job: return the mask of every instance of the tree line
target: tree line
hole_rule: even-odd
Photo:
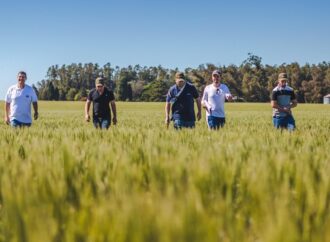
[[[101,76],[106,79],[106,85],[114,91],[117,100],[124,101],[164,101],[169,87],[175,83],[175,74],[179,69],[168,69],[161,66],[149,67],[137,65],[120,68],[119,66],[112,67],[110,63],[100,66],[94,63],[78,64],[74,64],[61,66],[55,65],[48,68],[46,78],[37,83],[37,85],[33,86],[40,100],[86,100],[89,90],[95,87],[95,78]],[[211,82],[211,74],[213,70],[218,69],[222,71],[223,75],[223,83],[227,84],[233,95],[237,97],[237,100],[251,102],[268,102],[270,99],[270,94],[272,90],[276,85],[278,73],[285,72],[289,75],[289,84],[295,91],[299,103],[318,103],[322,102],[323,96],[330,93],[330,62],[322,62],[318,64],[306,64],[302,66],[295,62],[290,64],[284,63],[278,66],[264,65],[261,57],[249,53],[247,59],[243,61],[241,65],[217,66],[213,64],[204,64],[200,65],[196,68],[186,68],[184,71],[188,80],[195,85],[201,94],[205,86]]]

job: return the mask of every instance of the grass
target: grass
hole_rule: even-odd
[[[30,129],[14,130],[1,122],[0,127],[0,241],[71,241],[87,242],[108,241],[120,242],[159,241],[259,241],[271,242],[284,241],[330,241],[330,158],[329,153],[330,105],[300,105],[293,111],[298,129],[292,133],[273,130],[271,120],[271,109],[269,104],[226,104],[227,118],[226,127],[218,132],[207,131],[205,114],[194,130],[175,131],[172,127],[166,131],[164,124],[164,103],[118,103],[118,125],[106,131],[95,130],[90,123],[84,122],[83,102],[40,102],[40,118]],[[3,118],[3,108],[0,113]]]

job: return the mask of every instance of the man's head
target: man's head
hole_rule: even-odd
[[[104,89],[104,79],[102,77],[98,77],[97,79],[96,77],[95,83],[96,89],[99,91],[103,91]]]
[[[218,70],[214,70],[212,73],[212,81],[214,85],[218,87],[220,85],[221,77],[222,77],[222,73]]]
[[[177,72],[175,76],[176,80],[174,81],[176,81],[176,85],[180,88],[182,88],[185,84],[185,76],[183,72]]]
[[[282,87],[285,87],[287,83],[288,79],[287,74],[285,73],[280,73],[278,77],[278,85]]]
[[[19,73],[18,71],[17,78],[19,84],[24,84],[27,78],[26,72],[22,71],[20,71]]]

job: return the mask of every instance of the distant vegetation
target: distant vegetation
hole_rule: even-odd
[[[168,69],[161,66],[153,67],[143,67],[139,65],[124,67],[112,67],[110,63],[101,66],[92,63],[80,64],[74,64],[61,66],[56,65],[49,67],[45,80],[42,80],[34,87],[38,94],[40,100],[85,100],[89,90],[94,87],[95,77],[102,76],[107,79],[107,85],[113,89],[116,95],[116,99],[122,101],[164,101],[168,88],[174,84],[174,76],[178,69]],[[191,68],[184,69],[189,81],[195,84],[199,91],[202,93],[204,87],[210,82],[211,76],[211,72],[215,69],[221,69],[223,72],[224,83],[228,85],[232,93],[241,100],[252,102],[265,102],[269,101],[270,92],[274,88],[277,78],[278,72],[287,72],[290,78],[289,85],[293,87],[297,95],[298,102],[303,103],[318,103],[322,102],[322,97],[330,92],[330,62],[324,62],[312,65],[308,64],[301,66],[296,62],[289,64],[284,63],[278,66],[262,65],[262,58],[249,53],[247,59],[243,61],[241,65],[217,66],[213,64],[202,64],[195,69]]]

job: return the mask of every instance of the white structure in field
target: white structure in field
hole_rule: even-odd
[[[326,104],[330,104],[330,94],[329,94],[325,96],[324,95],[323,103]]]

